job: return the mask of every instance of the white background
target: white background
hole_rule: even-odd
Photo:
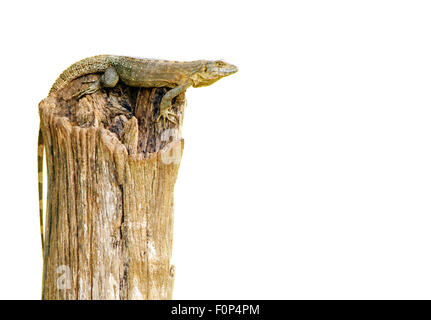
[[[36,150],[38,126],[37,106],[61,71],[80,58],[103,53],[180,60],[222,58],[239,66],[239,72],[206,88],[187,90],[188,105],[184,126],[185,148],[175,193],[175,229],[173,262],[177,269],[174,298],[179,299],[261,299],[323,299],[431,298],[431,3],[427,1],[166,1],[74,1],[65,2],[17,1],[0,4],[1,171],[0,299],[40,299],[42,263],[39,237]]]

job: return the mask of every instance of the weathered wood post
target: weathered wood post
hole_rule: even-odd
[[[113,89],[102,90],[77,100],[72,98],[73,93],[78,92],[85,81],[97,79],[98,75],[90,75],[76,80],[63,89],[47,97],[39,105],[40,118],[46,152],[48,185],[42,298],[47,299],[171,299],[174,277],[174,267],[170,264],[173,230],[173,192],[182,152],[181,126],[186,102],[183,93],[173,100],[173,111],[178,115],[179,125],[169,124],[166,129],[154,121],[161,99],[167,88],[136,89],[119,84]]]

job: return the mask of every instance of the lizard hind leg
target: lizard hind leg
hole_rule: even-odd
[[[119,76],[115,69],[116,68],[111,67],[107,69],[104,73],[98,80],[91,82],[90,81],[91,85],[87,88],[78,92],[71,97],[79,99],[85,95],[94,93],[95,92],[105,87],[111,88],[115,86],[118,82],[119,80]]]

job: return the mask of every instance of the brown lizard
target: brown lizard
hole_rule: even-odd
[[[201,87],[210,85],[222,78],[238,71],[237,67],[220,60],[215,61],[205,60],[200,60],[185,62],[138,58],[108,55],[99,55],[78,61],[65,70],[57,79],[51,88],[50,94],[64,88],[73,80],[81,76],[94,73],[103,73],[99,79],[90,84],[88,88],[76,93],[73,97],[80,98],[87,94],[91,94],[105,87],[112,88],[120,80],[127,85],[134,87],[166,87],[171,88],[162,98],[160,105],[160,112],[155,121],[159,122],[162,118],[164,127],[166,121],[175,122],[175,114],[170,111],[172,99],[190,87]],[[43,158],[44,146],[42,133],[39,128],[38,149],[38,177],[39,199],[39,208],[42,249],[42,255],[44,250],[43,219]]]

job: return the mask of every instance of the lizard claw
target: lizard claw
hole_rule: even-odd
[[[72,98],[76,98],[79,99],[84,96],[84,95],[93,93],[98,90],[93,90],[90,88],[89,88],[79,91],[73,95],[72,94]]]
[[[84,84],[94,83],[98,80],[86,80],[81,82]]]
[[[73,95],[72,94],[72,98],[76,98],[79,99],[85,95],[94,93],[100,89],[101,89],[101,86],[99,81],[94,81],[89,87],[83,90],[79,91]]]
[[[166,120],[171,123],[176,124],[176,114],[171,111],[170,111],[167,109],[163,110],[161,110],[159,115],[156,120],[156,122],[159,122],[162,118],[163,120],[163,128],[167,127],[166,126]]]

